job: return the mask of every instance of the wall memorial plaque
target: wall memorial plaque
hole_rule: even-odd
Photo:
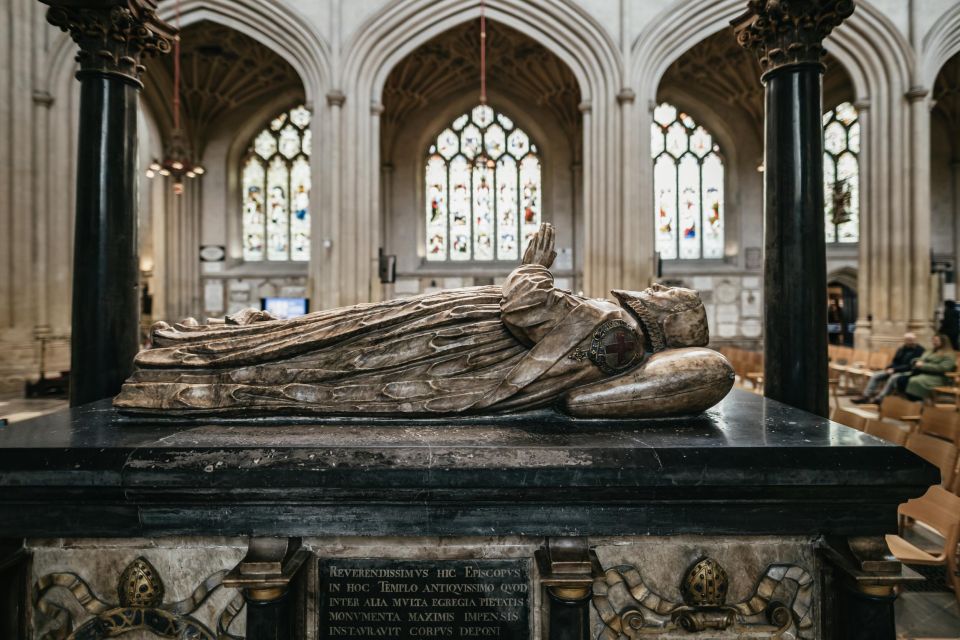
[[[320,638],[345,640],[380,638],[401,640],[416,638],[497,638],[503,640],[524,640],[530,637],[530,593],[529,560],[442,560],[420,561],[373,559],[322,559],[320,563]]]

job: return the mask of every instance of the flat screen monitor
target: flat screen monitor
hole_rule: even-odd
[[[261,298],[261,309],[269,312],[276,317],[283,319],[305,315],[309,310],[309,298],[273,297],[266,298]]]

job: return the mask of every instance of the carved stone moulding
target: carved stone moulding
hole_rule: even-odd
[[[854,12],[854,0],[749,0],[747,11],[733,22],[738,44],[755,53],[765,75],[772,71],[786,66],[798,64],[822,64],[822,58],[826,53],[822,43],[832,30]]]
[[[604,626],[597,640],[639,639],[660,633],[680,632],[729,631],[740,633],[736,637],[772,637],[795,640],[811,639],[815,633],[812,612],[814,580],[806,570],[796,565],[778,564],[769,565],[747,600],[733,604],[725,603],[730,584],[727,573],[717,561],[704,556],[691,565],[680,582],[683,603],[673,602],[659,595],[646,585],[638,569],[632,566],[613,567],[593,583],[593,605]]]
[[[64,31],[69,33],[80,49],[76,57],[81,67],[80,73],[89,72],[120,76],[141,86],[140,78],[145,68],[141,61],[148,57],[169,52],[178,30],[159,19],[156,13],[157,0],[40,0],[50,6],[47,15],[48,22]]]

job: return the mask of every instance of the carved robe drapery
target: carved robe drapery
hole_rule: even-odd
[[[115,401],[117,407],[142,411],[236,413],[389,414],[436,414],[490,412],[541,407],[553,403],[571,389],[609,376],[585,356],[598,326],[615,319],[637,326],[627,311],[611,301],[582,298],[555,288],[550,270],[537,264],[518,266],[501,288],[493,286],[458,289],[404,299],[318,312],[292,320],[259,322],[242,326],[230,325],[182,326],[155,331],[155,347],[136,356],[137,369]],[[634,350],[643,353],[642,335],[637,330]]]

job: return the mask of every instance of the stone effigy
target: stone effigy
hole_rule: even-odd
[[[618,301],[586,298],[555,287],[550,268],[555,257],[553,228],[545,223],[528,245],[520,266],[507,277],[504,285],[461,288],[409,298],[317,312],[282,321],[252,308],[208,325],[157,323],[153,329],[153,347],[136,355],[137,368],[113,403],[123,411],[172,415],[364,415],[431,416],[491,414],[552,407],[578,418],[640,418],[699,413],[720,401],[731,388],[735,374],[724,356],[705,348],[709,338],[705,311],[697,291],[656,285],[641,292],[613,290]]]

